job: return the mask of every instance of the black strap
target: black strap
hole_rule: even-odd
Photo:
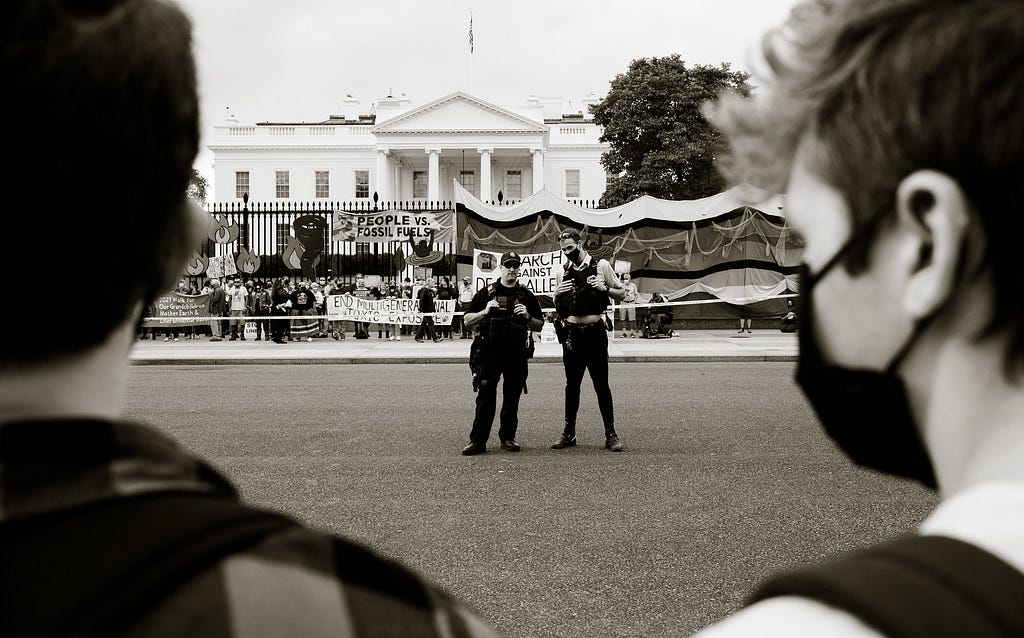
[[[161,493],[128,498],[118,498],[73,511],[0,525],[0,635],[6,638],[59,636],[96,637],[117,635],[169,594],[224,557],[251,546],[275,532],[297,525],[293,520],[216,497],[193,493]]]
[[[984,638],[1018,638],[1024,635],[1024,574],[993,555],[971,544],[941,536],[914,536],[904,538],[821,565],[783,575],[767,582],[753,595],[750,603],[776,596],[795,595],[815,599],[848,611],[887,636],[898,638],[931,638],[937,636]]]

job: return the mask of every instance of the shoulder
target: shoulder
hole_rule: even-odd
[[[853,615],[813,600],[795,596],[784,596],[766,600],[747,607],[722,621],[695,634],[695,638],[740,638],[754,636],[769,638],[808,638],[826,636],[833,638],[884,638],[881,634]]]
[[[230,636],[283,635],[326,636],[343,634],[342,628],[364,627],[388,618],[409,629],[410,634],[429,633],[438,620],[468,625],[470,636],[496,636],[473,612],[405,566],[356,543],[297,527],[272,536],[251,549],[228,557],[186,585],[140,623],[138,635],[201,636],[226,635],[217,631],[193,631],[197,627],[213,628],[218,624],[210,618],[219,612]],[[168,632],[155,631],[167,626]]]

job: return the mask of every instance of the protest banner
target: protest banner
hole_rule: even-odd
[[[554,293],[557,275],[563,267],[564,255],[558,250],[549,252],[526,254],[521,254],[521,267],[519,273],[518,282],[538,296],[552,297]],[[473,287],[478,290],[490,284],[500,277],[498,261],[502,253],[474,249],[473,266]]]
[[[436,211],[408,211],[396,210],[365,212],[354,212],[335,210],[332,216],[332,227],[331,240],[336,242],[345,241],[360,243],[383,243],[412,241],[431,239],[435,242],[451,242],[454,238],[454,210]]]
[[[209,294],[193,295],[188,295],[172,292],[158,297],[153,303],[151,316],[143,319],[142,326],[147,327],[185,327],[209,321]]]
[[[353,321],[357,322],[416,325],[421,323],[422,315],[418,310],[418,301],[414,299],[389,299],[373,300],[360,298],[349,294],[328,296],[326,300],[327,316],[329,321]],[[451,325],[453,314],[456,308],[456,300],[435,300],[434,320],[436,325]]]

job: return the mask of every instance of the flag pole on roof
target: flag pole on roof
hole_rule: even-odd
[[[469,25],[468,36],[470,53],[469,60],[469,94],[473,95],[473,60],[474,44],[473,21],[472,7],[470,10]]]

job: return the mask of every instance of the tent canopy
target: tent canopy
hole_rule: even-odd
[[[455,202],[494,222],[507,223],[541,212],[553,213],[579,224],[597,228],[610,228],[631,225],[650,220],[680,223],[708,221],[739,209],[748,208],[754,209],[767,216],[783,218],[783,203],[781,195],[770,195],[751,186],[738,185],[715,195],[695,200],[674,201],[645,196],[614,208],[595,210],[574,205],[545,188],[515,205],[493,205],[484,203],[455,181]]]
[[[723,303],[686,305],[677,308],[676,318],[727,318],[739,316],[776,316],[785,313],[786,300],[778,296],[797,289],[797,269],[802,253],[802,241],[795,235],[783,216],[783,199],[742,184],[707,198],[685,201],[669,201],[646,196],[612,209],[594,210],[576,206],[545,189],[515,205],[492,205],[483,202],[455,183],[459,263],[472,264],[473,249],[501,252],[512,249],[525,254],[559,250],[557,237],[564,227],[582,227],[581,242],[588,253],[631,270],[642,303],[657,291],[672,301],[691,301],[697,299],[720,299]]]

